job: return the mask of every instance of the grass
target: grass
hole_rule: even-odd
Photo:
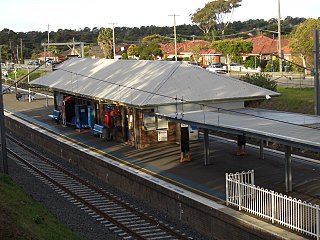
[[[19,79],[24,76],[28,74],[28,71],[23,69],[19,69],[21,70],[17,70],[16,75],[13,71],[8,74],[8,77],[12,79]],[[48,73],[40,70],[37,70],[33,72],[30,75],[30,81],[31,81],[44,75]],[[27,81],[27,79],[26,77],[24,81]],[[30,69],[31,72],[34,69]]]
[[[40,204],[36,202],[14,183],[8,175],[0,174],[0,239],[14,239],[25,240],[29,239],[38,240],[61,240],[59,239],[78,240],[82,238],[74,233],[64,225],[57,220],[51,213]]]
[[[260,103],[259,107],[262,108],[270,109],[274,110],[292,112],[308,114],[314,115],[314,88],[281,88],[279,86],[277,91],[282,95],[278,97],[274,97],[270,100],[265,100]]]

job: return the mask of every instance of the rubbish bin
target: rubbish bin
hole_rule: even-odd
[[[285,71],[286,73],[289,72],[290,66],[284,66]]]

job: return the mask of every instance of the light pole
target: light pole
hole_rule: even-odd
[[[278,41],[279,53],[278,51],[279,57],[279,70],[282,75],[282,51],[281,34],[281,23],[280,6],[280,0],[278,0]]]
[[[319,31],[315,29],[313,34],[314,36],[314,90],[315,100],[314,98],[315,104],[315,115],[320,115],[320,102],[319,91],[320,93],[319,84]]]
[[[1,53],[2,47],[0,44],[0,90],[1,88],[0,97],[0,121],[1,139],[1,148],[3,168],[3,172],[6,174],[8,174],[8,170],[7,153],[6,145],[5,128],[4,109],[3,104],[3,100],[2,81],[2,65],[1,67],[2,60]]]
[[[48,29],[48,38],[47,36],[48,40],[47,39],[48,43],[48,49],[49,47],[50,38],[49,35],[50,37],[49,33],[49,29],[50,25],[48,24],[47,23]]]
[[[175,51],[175,61],[177,61],[177,45],[176,30],[176,16],[180,16],[179,15],[173,14],[174,15],[170,15],[168,16],[173,16],[174,18],[174,37]]]
[[[23,49],[22,38],[20,38],[20,53],[21,57],[20,58],[21,62],[19,63],[23,64]]]
[[[115,29],[114,25],[118,23],[110,23],[108,24],[112,24],[113,28],[113,51],[114,59],[116,59],[116,55],[115,42]]]

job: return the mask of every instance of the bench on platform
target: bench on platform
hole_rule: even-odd
[[[53,110],[52,114],[48,115],[51,119],[56,120],[60,117],[60,111],[58,110]]]
[[[29,93],[27,93],[17,92],[16,95],[16,100],[20,101],[23,100],[27,99],[29,97]]]
[[[94,135],[99,135],[101,139],[102,137],[102,135],[104,127],[103,125],[95,124],[94,123],[94,128],[91,130],[89,131]]]

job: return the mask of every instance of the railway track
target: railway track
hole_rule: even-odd
[[[8,149],[9,156],[20,165],[32,174],[81,209],[122,238],[127,239],[193,239],[173,227],[153,217],[113,194],[95,186],[86,180],[72,173],[68,170],[57,164],[28,146],[7,134],[7,139],[10,143]]]

